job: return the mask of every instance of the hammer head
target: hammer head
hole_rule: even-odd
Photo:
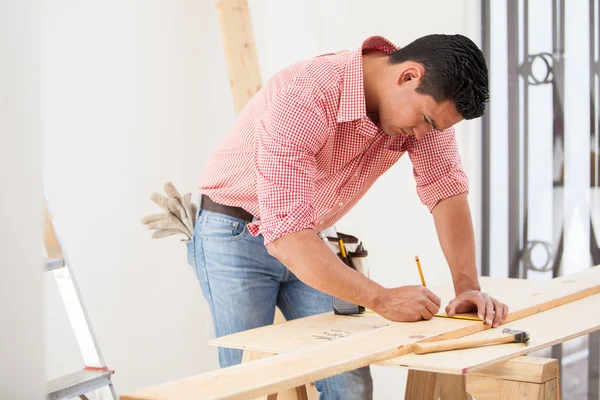
[[[503,329],[502,333],[512,335],[514,335],[514,341],[517,343],[527,343],[529,339],[529,333],[525,331],[513,329],[512,329],[507,328]]]

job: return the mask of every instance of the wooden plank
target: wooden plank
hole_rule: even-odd
[[[344,316],[336,315],[331,312],[287,322],[278,326],[268,326],[250,330],[210,340],[209,344],[222,347],[253,350],[275,353],[283,353],[324,343],[328,337],[332,339],[354,335],[378,329],[392,324],[392,322],[376,314],[366,314],[351,316]],[[532,281],[517,279],[503,279],[482,277],[480,281],[484,290],[493,296],[501,296],[505,293],[525,287],[533,287],[539,285],[541,281]],[[454,297],[454,291],[452,283],[431,288],[431,290],[440,297],[444,306]],[[458,327],[467,326],[473,323],[469,321],[454,325]]]
[[[201,398],[210,399],[245,399],[276,392],[300,385],[304,382],[321,379],[405,354],[411,351],[411,344],[419,340],[451,339],[482,331],[488,328],[481,323],[440,318],[416,323],[396,323],[371,331],[338,339],[330,342],[248,363],[242,364],[148,388],[123,396],[121,400],[159,400],[163,399],[182,400]],[[526,290],[517,290],[500,299],[508,304],[511,310],[508,322],[545,311],[553,307],[600,292],[600,267],[594,267],[580,273],[547,281],[543,284]],[[467,323],[458,328],[456,323]]]
[[[224,50],[227,62],[236,115],[240,112],[253,95],[261,88],[261,78],[252,28],[248,7],[247,0],[217,0],[216,3]]]
[[[600,294],[596,294],[529,317],[506,324],[496,329],[491,329],[469,336],[473,338],[483,338],[495,335],[504,328],[518,329],[527,331],[531,334],[528,345],[518,344],[509,344],[495,345],[433,354],[417,355],[413,353],[382,362],[380,365],[392,366],[451,374],[463,374],[472,372],[478,368],[529,353],[580,336],[596,331],[600,329]]]
[[[148,388],[123,396],[121,400],[148,400],[171,399],[183,400],[200,398],[205,399],[244,399],[281,391],[308,381],[314,381],[396,356],[407,350],[406,346],[398,347],[398,343],[411,343],[423,337],[424,325],[431,325],[433,331],[440,331],[451,325],[455,328],[459,326],[465,327],[473,323],[468,321],[440,319],[419,323],[400,323],[364,333],[259,360],[234,366],[173,382]]]

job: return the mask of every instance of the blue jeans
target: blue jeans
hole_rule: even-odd
[[[246,229],[247,221],[200,209],[196,224],[193,240],[188,242],[188,260],[199,280],[203,294],[210,307],[216,336],[219,337],[267,325],[272,324],[276,306],[278,306],[287,320],[309,316],[332,311],[332,297],[305,284],[281,263],[267,252],[262,234],[254,238]],[[369,366],[315,382],[320,394],[320,399],[372,399],[373,385]],[[220,367],[225,367],[241,363],[242,350],[218,347]]]

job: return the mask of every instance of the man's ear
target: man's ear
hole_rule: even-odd
[[[396,82],[399,85],[415,80],[418,81],[423,77],[424,73],[424,68],[421,64],[414,62],[406,62],[402,69],[399,72]]]

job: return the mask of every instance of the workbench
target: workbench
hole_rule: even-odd
[[[509,321],[496,329],[489,329],[480,322],[443,318],[413,323],[393,323],[374,313],[351,316],[343,316],[327,313],[246,331],[212,340],[211,345],[244,349],[243,364],[149,388],[124,396],[121,400],[137,400],[211,398],[233,398],[306,399],[311,398],[315,380],[367,365],[409,368],[405,399],[468,399],[470,394],[478,399],[560,399],[558,364],[556,360],[521,356],[600,329],[600,267],[594,267],[575,275],[557,278],[551,281],[481,278],[482,289],[510,306]],[[460,337],[481,338],[497,334],[503,327],[528,331],[531,337],[527,344],[511,343],[422,355],[411,353],[411,343],[419,341],[433,341]],[[452,284],[431,288],[441,298],[444,307],[453,296]]]

